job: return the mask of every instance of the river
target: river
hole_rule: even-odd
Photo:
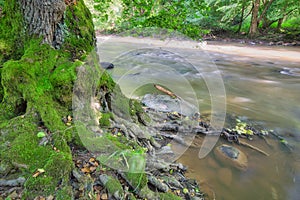
[[[199,149],[188,148],[178,160],[189,167],[188,175],[198,180],[205,192],[209,195],[208,199],[222,199],[226,200],[241,199],[288,199],[295,200],[300,198],[300,157],[299,153],[300,139],[300,48],[278,47],[246,46],[242,44],[226,44],[210,42],[206,43],[198,43],[190,41],[149,39],[141,38],[125,38],[105,36],[97,37],[98,51],[101,61],[111,62],[115,64],[115,69],[109,71],[115,81],[119,83],[124,94],[131,98],[140,98],[146,93],[156,91],[150,86],[154,83],[162,85],[170,89],[183,99],[199,107],[199,113],[209,114],[213,109],[218,110],[226,109],[227,114],[272,130],[281,135],[293,146],[294,150],[291,154],[272,136],[267,137],[270,145],[266,144],[262,139],[253,143],[271,155],[267,157],[245,147],[234,145],[246,154],[248,158],[248,171],[240,171],[219,162],[212,151],[204,158],[198,158]],[[227,143],[224,139],[220,139],[216,145]],[[225,113],[218,113],[222,116]]]

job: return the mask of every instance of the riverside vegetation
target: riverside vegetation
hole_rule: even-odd
[[[275,1],[271,0],[262,1],[256,0],[250,1],[242,0],[244,1],[231,0],[227,1],[215,0],[207,0],[199,2],[190,0],[184,1],[156,1],[142,0],[138,1],[118,0],[114,1],[108,0],[103,1],[93,0],[86,0],[87,5],[91,9],[96,27],[96,29],[102,33],[127,35],[136,36],[145,36],[164,35],[167,37],[173,37],[174,33],[176,32],[197,40],[201,39],[246,42],[253,44],[284,45],[299,45],[299,22],[300,3],[296,0],[279,0]]]

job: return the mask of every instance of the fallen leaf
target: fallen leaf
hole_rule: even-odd
[[[43,131],[37,133],[37,137],[42,138],[46,136],[45,132],[41,132]]]
[[[91,172],[90,168],[86,167],[85,167],[81,169],[82,172],[87,173],[91,173]]]
[[[41,174],[45,172],[45,170],[43,169],[37,169],[33,175],[31,176],[34,177],[34,178],[39,176]]]
[[[96,167],[90,167],[90,171],[93,172],[98,168]]]

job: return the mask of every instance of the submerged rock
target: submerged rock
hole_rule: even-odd
[[[109,62],[100,62],[100,66],[101,64],[102,68],[107,69],[113,69],[114,68],[114,64]]]
[[[235,147],[223,144],[223,145],[217,147],[214,152],[216,156],[220,161],[226,165],[230,165],[238,169],[242,170],[246,170],[248,166],[248,162],[247,157],[243,152],[236,148]]]
[[[198,109],[193,105],[181,99],[175,98],[173,98],[167,95],[161,95],[147,94],[142,98],[142,103],[146,106],[154,110],[162,112],[176,112],[182,114],[186,116],[191,116],[195,114]]]

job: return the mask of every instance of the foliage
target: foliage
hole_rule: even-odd
[[[253,9],[253,2],[244,0],[207,0],[203,1],[181,0],[173,0],[169,1],[161,0],[139,0],[137,1],[123,0],[114,1],[110,0],[87,0],[89,4],[93,5],[95,24],[102,24],[99,30],[119,33],[125,31],[139,28],[152,27],[163,28],[169,30],[178,31],[192,38],[197,39],[201,38],[201,36],[210,32],[220,34],[225,31],[232,32],[248,32],[251,26],[251,20]],[[295,18],[299,18],[300,4],[297,0],[267,0],[260,3],[259,12],[257,19],[259,26],[259,31],[266,33],[271,27],[275,23],[279,26],[273,27],[278,30],[282,27],[285,28],[299,29],[298,20],[289,20]],[[290,22],[289,26],[285,25],[285,22]],[[280,20],[283,19],[282,26]],[[140,33],[137,35],[146,35]]]

